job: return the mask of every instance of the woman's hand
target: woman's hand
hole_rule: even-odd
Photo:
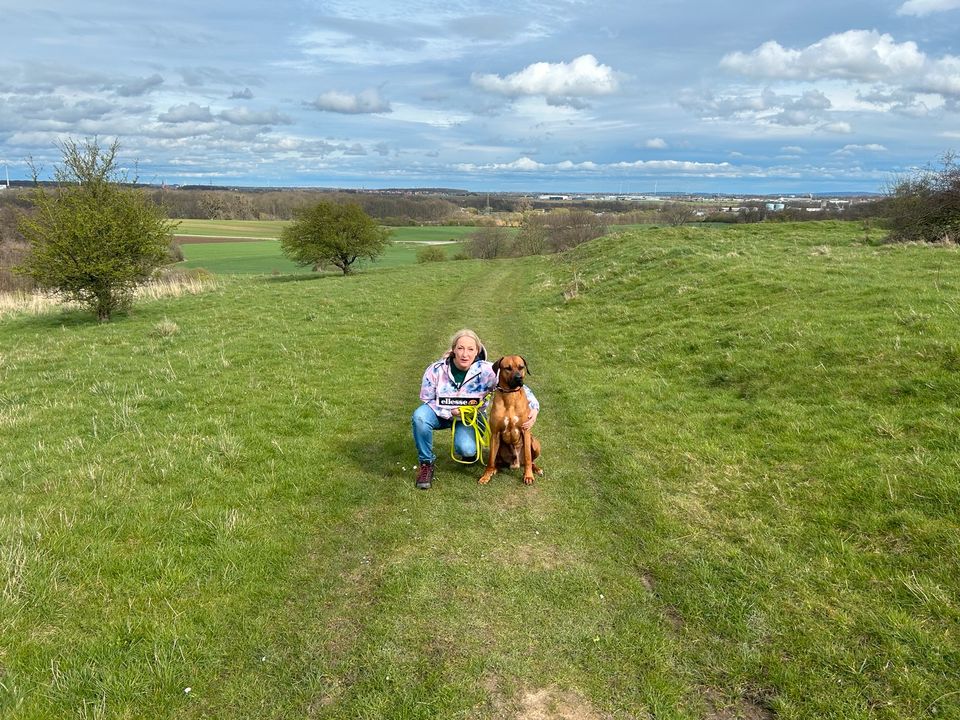
[[[536,419],[539,411],[531,409],[530,414],[528,418],[522,425],[522,429],[526,431],[531,429],[536,421]]]
[[[451,411],[451,415],[454,417],[459,417],[460,415],[460,410],[458,407],[454,407]]]

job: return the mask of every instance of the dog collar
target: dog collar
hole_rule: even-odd
[[[499,387],[499,386],[494,389],[500,393],[507,394],[514,393],[519,391],[523,389],[522,385],[516,388],[512,389],[504,389]]]

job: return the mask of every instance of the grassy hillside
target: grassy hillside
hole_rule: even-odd
[[[79,314],[0,320],[0,541],[5,571],[0,598],[0,717],[635,718],[960,718],[960,460],[959,256],[954,248],[862,246],[856,225],[831,224],[640,230],[591,242],[564,257],[409,266],[349,278],[290,276],[228,279],[210,293],[141,305],[129,316],[102,327]],[[493,353],[524,353],[543,409],[535,430],[543,442],[546,476],[528,489],[513,471],[480,488],[479,469],[449,461],[449,436],[437,436],[441,462],[433,491],[415,491],[409,423],[423,369],[462,325],[476,328]]]

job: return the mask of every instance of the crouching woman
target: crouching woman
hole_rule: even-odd
[[[449,350],[438,360],[430,365],[424,373],[420,393],[421,404],[412,414],[412,432],[418,455],[419,465],[415,486],[420,489],[430,489],[434,478],[436,456],[433,450],[433,431],[450,428],[460,413],[459,408],[465,405],[478,405],[497,384],[497,378],[484,347],[476,333],[464,328],[452,336]],[[467,461],[473,461],[477,455],[476,436],[473,428],[458,422],[454,431],[454,453]],[[525,424],[526,428],[532,426],[540,407],[531,392],[527,391],[532,414]]]

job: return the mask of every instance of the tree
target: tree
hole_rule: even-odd
[[[659,212],[660,216],[666,224],[673,226],[681,226],[693,220],[695,216],[695,211],[693,207],[688,204],[677,202],[664,203]]]
[[[546,216],[547,236],[547,242],[550,249],[554,252],[562,252],[606,234],[606,225],[602,218],[588,210],[572,210],[562,209],[550,213]]]
[[[470,234],[467,245],[467,249],[471,257],[482,259],[493,259],[507,254],[510,244],[510,238],[505,228],[497,226],[480,226],[475,232]]]
[[[548,238],[548,229],[543,215],[539,213],[526,212],[512,248],[513,254],[520,256],[543,254],[546,250]]]
[[[128,179],[117,167],[118,141],[103,148],[95,138],[79,143],[69,139],[58,144],[64,163],[54,169],[55,189],[49,191],[37,182],[39,171],[32,165],[34,177],[33,212],[21,216],[19,230],[29,243],[30,251],[25,262],[16,270],[32,279],[39,288],[90,307],[101,321],[109,321],[114,312],[129,305],[135,288],[149,279],[154,270],[167,260],[173,224],[164,217],[161,208],[151,202],[141,191],[120,185]]]
[[[942,157],[940,169],[928,168],[911,176],[901,178],[893,182],[888,197],[883,204],[890,229],[889,239],[893,241],[923,241],[927,242],[946,241],[960,242],[960,166],[954,153],[948,152]]]
[[[311,266],[316,270],[329,263],[335,266],[346,275],[350,273],[352,264],[361,257],[374,260],[381,255],[389,244],[389,231],[381,227],[356,204],[338,204],[322,201],[298,214],[298,218],[281,232],[281,248],[285,255],[298,264]]]

